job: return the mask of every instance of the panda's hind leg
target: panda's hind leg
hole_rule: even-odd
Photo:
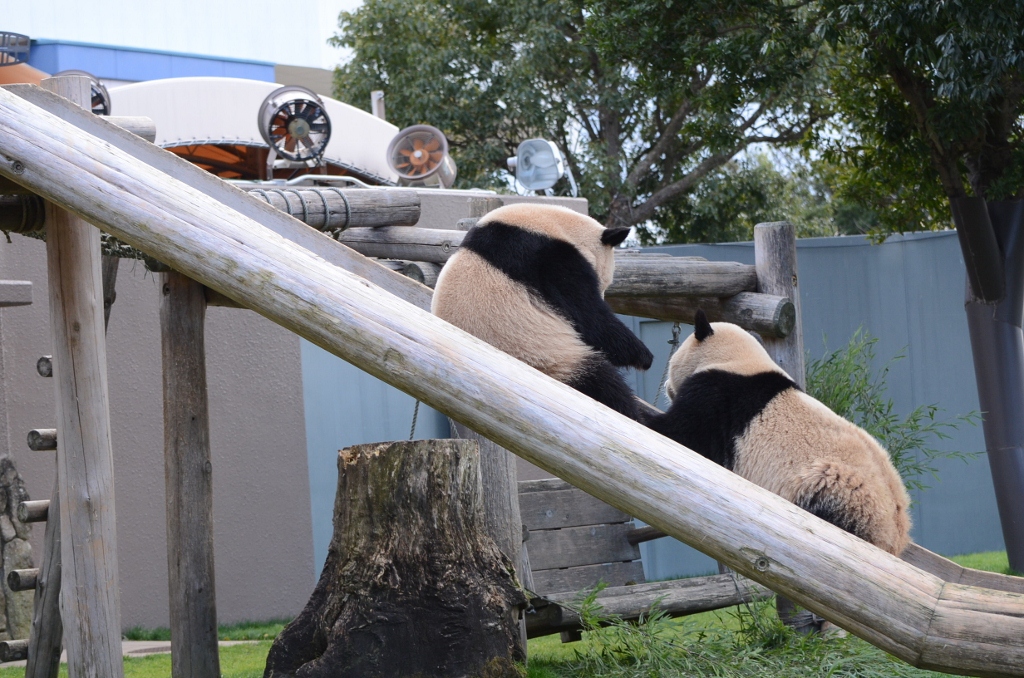
[[[647,418],[636,397],[618,369],[600,354],[593,354],[577,369],[573,377],[567,382],[569,386],[620,413],[643,424]]]
[[[797,505],[824,520],[890,553],[899,554],[906,545],[908,537],[900,527],[897,508],[890,501],[886,501],[887,494],[871,483],[856,469],[845,463],[833,461],[817,461],[799,476],[797,493],[793,500]]]

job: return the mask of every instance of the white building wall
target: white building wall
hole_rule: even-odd
[[[132,2],[120,0],[34,0],[23,2],[4,2],[0,17],[0,30],[22,33],[34,38],[78,42],[152,50],[178,52],[319,68],[333,69],[343,58],[343,52],[328,45],[327,40],[336,32],[338,12],[358,7],[362,0],[296,0],[286,3],[263,0],[178,0],[172,3]]]

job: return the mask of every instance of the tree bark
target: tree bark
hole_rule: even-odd
[[[997,303],[985,302],[973,287],[973,283],[979,276],[971,267],[986,263],[976,260],[966,248],[967,239],[961,236],[968,273],[968,284],[965,304],[986,444],[1005,544],[1011,568],[1024,571],[1024,419],[1020,416],[1024,407],[1024,333],[1021,326],[1024,313],[1024,202],[1016,201],[986,203],[980,198],[962,198],[951,200],[957,230],[965,233],[990,231],[997,241],[1000,260],[995,262],[1005,275],[1005,292]]]
[[[524,600],[512,577],[512,564],[485,534],[478,448],[474,442],[447,439],[358,445],[339,453],[339,481],[334,513],[334,534],[323,573],[305,609],[279,636],[269,653],[265,677],[379,677],[519,676],[518,607]]]

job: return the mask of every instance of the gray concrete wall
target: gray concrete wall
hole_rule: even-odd
[[[214,492],[215,550],[219,617],[224,622],[294,615],[302,608],[314,584],[299,338],[247,310],[212,308],[208,310],[206,334]],[[140,264],[122,260],[108,335],[108,369],[113,437],[122,616],[123,626],[167,626],[168,618],[161,382],[158,279]],[[51,352],[43,243],[15,235],[12,243],[0,243],[0,277],[34,282],[34,305],[0,310],[0,384],[7,404],[0,419],[0,454],[12,454],[33,498],[49,498],[54,480],[54,452],[28,452],[24,439],[30,428],[54,426],[54,380],[40,378],[34,369],[37,357]],[[44,526],[33,528],[33,546],[38,558]]]
[[[843,347],[860,326],[879,339],[875,349],[879,364],[902,352],[907,357],[893,364],[887,383],[898,413],[905,414],[917,406],[938,403],[947,418],[979,409],[963,304],[965,273],[955,232],[950,231],[892,237],[883,245],[872,245],[863,237],[805,239],[797,243],[805,345],[810,357],[819,358],[825,353],[824,338],[830,351]],[[952,460],[938,461],[938,479],[924,478],[931,488],[913,495],[913,539],[928,548],[945,555],[1004,549],[987,458],[982,454],[968,463]],[[712,560],[679,543],[666,539],[641,546],[649,579],[714,571]],[[634,327],[656,355],[653,369],[636,379],[637,392],[650,401],[655,397],[667,355],[671,324],[634,319]],[[753,263],[752,243],[712,245],[673,246],[657,249],[676,255]],[[967,426],[953,432],[950,440],[936,442],[935,448],[968,452],[985,450],[981,426]],[[693,329],[683,325],[683,338]]]

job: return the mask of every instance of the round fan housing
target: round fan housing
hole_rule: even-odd
[[[58,72],[53,77],[74,75],[86,77],[90,79],[91,99],[91,111],[97,115],[111,115],[111,100],[108,92],[105,86],[101,83],[97,77],[86,71],[75,69],[71,69]]]
[[[408,186],[428,186],[448,188],[454,184],[457,174],[457,167],[448,153],[448,143],[443,133],[435,127],[427,125],[415,125],[401,130],[390,143],[386,154],[390,166],[399,176],[399,183]]]
[[[329,142],[331,134],[331,124],[322,100],[317,94],[308,89],[298,86],[284,86],[270,93],[261,105],[258,114],[259,131],[265,142],[275,151],[276,155],[290,161],[314,165],[319,163]]]

